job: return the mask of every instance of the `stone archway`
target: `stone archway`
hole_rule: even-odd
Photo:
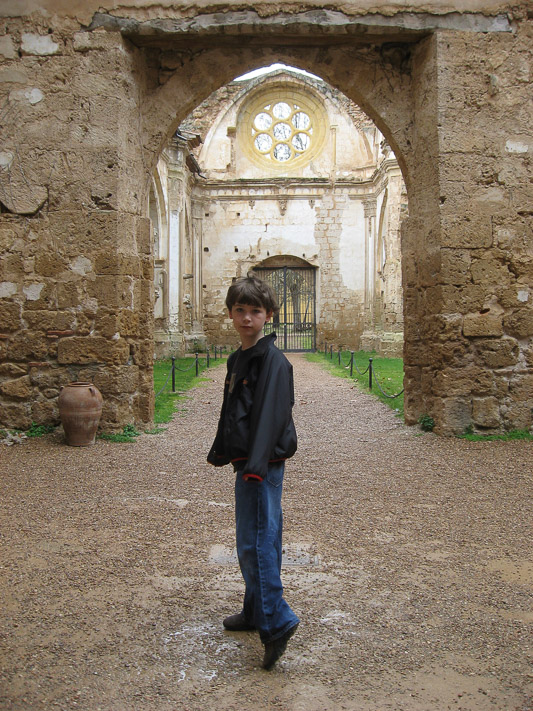
[[[4,263],[0,293],[3,329],[0,352],[5,363],[0,389],[5,424],[54,418],[54,390],[72,376],[95,379],[106,395],[105,423],[150,420],[153,404],[151,381],[153,317],[153,271],[147,206],[151,171],[157,156],[181,119],[212,91],[245,70],[280,60],[320,75],[362,107],[386,137],[402,168],[409,199],[409,218],[404,224],[402,241],[405,305],[406,420],[413,423],[422,412],[433,415],[440,433],[458,433],[468,426],[488,430],[531,427],[531,383],[533,378],[530,243],[531,169],[527,160],[533,142],[528,114],[521,111],[528,87],[525,61],[531,49],[528,15],[508,5],[515,24],[505,15],[462,12],[451,16],[396,12],[388,16],[294,9],[288,15],[254,10],[190,17],[172,9],[153,20],[139,1],[126,18],[96,13],[85,29],[72,17],[55,16],[56,30],[47,34],[46,13],[24,16],[17,12],[2,46],[9,60],[3,82],[9,107],[17,109],[17,120],[10,122],[1,164],[10,177],[1,192]],[[521,81],[510,77],[516,64]],[[98,77],[97,87],[86,81],[89,76]]]

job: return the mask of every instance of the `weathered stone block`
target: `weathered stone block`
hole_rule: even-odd
[[[139,317],[139,313],[128,310],[120,310],[118,318],[118,329],[122,336],[134,336],[140,334]]]
[[[32,384],[38,387],[42,391],[49,389],[57,389],[61,383],[61,377],[62,371],[56,368],[52,368],[51,366],[44,365],[42,366],[38,366],[30,367],[29,375]],[[68,379],[65,375],[65,385]]]
[[[138,419],[142,422],[146,423],[151,421],[153,417],[155,399],[155,395],[153,391],[140,395],[135,398],[135,402]]]
[[[442,224],[443,229],[442,236],[442,246],[455,248],[459,249],[463,248],[477,248],[490,247],[492,244],[492,227],[489,215],[472,214],[458,216],[454,215],[443,217]]]
[[[153,350],[153,343],[150,339],[136,343],[133,347],[133,360],[135,364],[142,368],[150,367],[153,366],[153,359],[154,355]]]
[[[96,255],[94,259],[95,268],[95,272],[100,275],[126,275],[138,277],[141,272],[138,256],[129,256],[118,253],[103,252]]]
[[[493,259],[481,259],[477,260],[472,260],[471,271],[473,282],[479,284],[496,284],[500,286],[507,286],[511,280],[511,276],[508,267]]]
[[[441,258],[440,281],[443,284],[448,284],[456,286],[465,285],[471,281],[470,269],[471,261],[471,256],[468,250],[441,249]]]
[[[39,425],[40,424],[49,424],[51,423],[58,424],[60,420],[58,407],[56,402],[48,400],[46,401],[36,401],[32,403],[31,408],[32,421]]]
[[[476,349],[479,356],[484,363],[491,368],[501,368],[513,365],[517,363],[519,355],[519,347],[517,341],[512,338],[504,337],[498,340],[488,339],[480,341],[476,344]]]
[[[0,55],[7,59],[15,59],[17,56],[17,51],[11,35],[5,35],[0,37]]]
[[[45,358],[48,352],[48,344],[44,334],[39,334],[23,331],[14,335],[8,344],[7,355],[8,359],[14,361],[41,360]]]
[[[77,307],[80,303],[77,284],[73,282],[68,282],[66,283],[59,283],[57,286],[57,306],[61,309]]]
[[[487,296],[487,290],[481,285],[467,285],[463,287],[447,286],[441,286],[442,312],[448,312],[465,314],[470,312],[481,311],[484,306]]]
[[[27,55],[46,56],[58,54],[60,50],[59,44],[55,42],[50,35],[42,35],[31,33],[23,33],[21,40],[21,51],[23,55]]]
[[[0,377],[14,378],[22,376],[27,374],[27,367],[18,365],[11,363],[0,363]]]
[[[139,254],[143,254],[150,255],[152,251],[151,242],[151,223],[149,218],[137,218],[136,241]]]
[[[61,339],[58,344],[57,358],[60,364],[76,364],[99,363],[107,363],[119,365],[127,362],[129,355],[129,345],[121,339],[114,341],[110,341],[102,337],[72,337]]]
[[[0,384],[0,393],[10,398],[19,399],[23,400],[29,398],[32,392],[31,382],[29,376],[27,375],[13,380],[5,381]]]
[[[24,402],[16,403],[4,402],[0,402],[0,422],[5,423],[10,427],[19,429],[26,430],[31,426],[32,422],[30,403]]]
[[[22,256],[19,254],[10,254],[8,253],[3,256],[0,262],[0,281],[9,281],[16,282],[20,280],[24,274],[24,264]]]
[[[436,372],[432,369],[432,376],[430,384],[430,389],[436,397],[463,396],[468,396],[472,391],[472,369],[464,369],[458,370],[452,367],[445,367]]]
[[[500,421],[499,400],[494,397],[486,397],[484,398],[473,398],[472,403],[472,417],[475,425],[486,428],[498,428]]]
[[[118,318],[117,314],[104,310],[99,310],[96,315],[94,326],[99,335],[109,339],[119,332]]]
[[[470,399],[464,397],[456,396],[436,400],[434,404],[433,415],[436,422],[435,433],[443,435],[456,435],[464,433],[471,423],[472,419],[472,404]]]
[[[139,377],[139,368],[136,366],[128,365],[102,371],[94,376],[93,381],[102,393],[111,394],[132,393],[137,390]]]
[[[474,313],[465,315],[463,325],[463,333],[465,337],[499,336],[503,334],[503,319],[501,315],[489,313]]]
[[[501,412],[503,420],[503,426],[505,430],[524,430],[531,431],[533,424],[532,410],[530,402],[514,402],[510,401],[503,404],[501,408]]]
[[[504,318],[503,325],[506,333],[516,338],[522,339],[524,338],[533,337],[533,307],[529,306],[523,308],[515,311]]]
[[[37,283],[32,281],[24,284],[23,289],[23,294],[25,298],[24,308],[27,310],[55,310],[57,303],[57,288],[56,284],[51,282],[45,283]]]
[[[35,273],[41,276],[57,278],[67,269],[67,265],[64,259],[57,254],[49,253],[38,255],[35,259]]]
[[[19,304],[2,300],[0,303],[0,331],[5,332],[18,331],[21,327],[21,308]]]
[[[131,308],[133,304],[135,284],[131,277],[125,276],[118,277],[114,276],[97,276],[94,282],[87,283],[87,292],[89,296],[97,300],[97,303],[106,308]]]
[[[32,310],[28,311],[24,310],[22,316],[23,320],[29,328],[40,331],[57,330],[63,331],[75,328],[75,315],[69,312],[63,311],[50,311]]]

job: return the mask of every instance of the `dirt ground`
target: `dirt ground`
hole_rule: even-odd
[[[261,669],[262,649],[256,633],[228,633],[222,629],[221,618],[240,609],[243,587],[234,552],[232,469],[213,469],[204,460],[214,432],[222,395],[223,368],[211,370],[211,381],[193,391],[184,414],[177,416],[164,435],[144,435],[131,445],[99,441],[91,448],[66,447],[59,433],[0,450],[0,592],[2,608],[0,647],[0,708],[105,711],[339,711],[432,710],[485,711],[525,711],[533,708],[531,645],[533,581],[531,513],[532,442],[473,443],[437,437],[403,425],[392,412],[367,395],[298,356],[293,356],[297,391],[295,414],[300,443],[297,455],[286,465],[284,594],[303,622],[283,657],[271,673]]]

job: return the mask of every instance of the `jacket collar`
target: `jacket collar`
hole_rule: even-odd
[[[253,352],[250,357],[259,357],[263,356],[271,345],[273,345],[277,337],[276,333],[274,332],[262,337],[253,347]]]

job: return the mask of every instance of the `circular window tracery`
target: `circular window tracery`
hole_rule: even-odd
[[[323,148],[327,120],[323,105],[316,96],[300,87],[285,83],[254,94],[244,106],[241,115],[239,134],[242,145],[256,162],[267,163],[275,170],[310,161]]]

